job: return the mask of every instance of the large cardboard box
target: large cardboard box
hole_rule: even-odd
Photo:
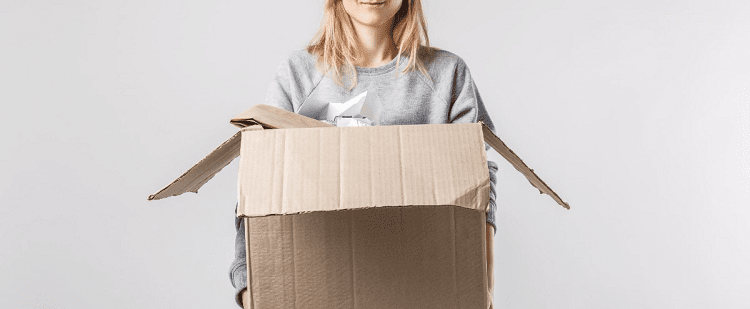
[[[237,215],[245,219],[249,301],[245,308],[489,308],[492,301],[488,269],[485,222],[488,209],[490,184],[485,145],[489,144],[524,174],[541,193],[548,193],[565,208],[569,207],[482,123],[351,127],[342,128],[269,106],[257,105],[230,121],[242,129],[174,182],[148,198],[157,199],[197,190],[235,157],[240,156]]]

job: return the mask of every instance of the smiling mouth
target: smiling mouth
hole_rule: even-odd
[[[384,2],[361,2],[361,4],[372,5],[380,5],[386,3]]]

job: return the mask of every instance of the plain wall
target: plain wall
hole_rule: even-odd
[[[745,308],[750,302],[750,208],[750,4],[742,1],[428,1],[423,1],[432,45],[454,52],[466,61],[501,138],[572,207],[567,211],[539,192],[495,152],[489,156],[500,165],[495,260],[495,308]],[[173,180],[237,130],[227,120],[252,105],[261,103],[277,65],[291,51],[303,48],[316,31],[322,16],[322,0],[264,1],[67,1],[5,0],[0,3],[0,141],[0,189],[0,308],[236,308],[228,271],[234,252],[234,209],[236,198],[236,160],[196,193],[147,203],[146,197]]]

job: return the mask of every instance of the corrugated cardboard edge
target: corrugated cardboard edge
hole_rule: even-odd
[[[494,244],[493,245],[494,235],[494,228],[491,224],[487,223],[485,225],[485,257],[487,265],[487,277],[488,281],[487,292],[488,297],[487,302],[487,308],[491,309],[493,308],[494,284],[494,254],[493,250]]]
[[[486,213],[486,211],[481,210],[463,206],[459,205],[447,204],[442,204],[438,205],[400,205],[378,206],[370,206],[351,208],[334,209],[324,210],[318,210],[296,211],[284,213],[255,214],[247,215],[242,213],[238,210],[237,218],[257,218],[273,216],[288,216],[321,212],[336,212],[357,210],[361,210],[381,208],[401,207],[405,208],[418,207],[436,207],[447,206],[460,208],[464,209],[468,209],[474,211]]]
[[[517,170],[523,174],[532,185],[540,191],[540,194],[544,193],[552,197],[555,201],[566,209],[570,209],[570,206],[561,199],[545,182],[534,173],[533,169],[531,169],[499,138],[492,132],[490,128],[480,121],[483,129],[485,141],[511,164]]]

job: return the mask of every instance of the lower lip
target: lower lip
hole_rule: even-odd
[[[385,4],[384,2],[382,3],[373,3],[375,4],[367,3],[362,3],[363,5],[372,6],[380,6]]]

